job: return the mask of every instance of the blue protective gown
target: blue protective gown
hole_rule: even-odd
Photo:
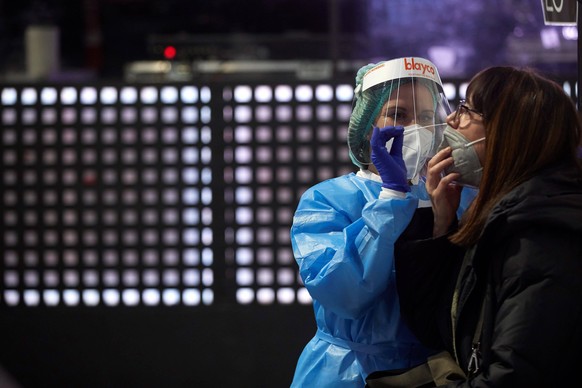
[[[421,363],[433,352],[421,345],[401,320],[394,270],[394,244],[409,223],[419,203],[414,189],[403,198],[378,199],[382,183],[352,173],[319,183],[306,191],[301,198],[294,216],[291,231],[291,242],[301,277],[312,298],[317,328],[316,335],[305,347],[298,361],[291,387],[363,387],[368,374],[378,371],[411,367]]]

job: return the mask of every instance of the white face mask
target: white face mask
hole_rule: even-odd
[[[403,148],[402,150],[404,162],[407,170],[407,179],[412,180],[420,174],[428,160],[432,155],[434,147],[434,132],[417,124],[404,127],[403,140]]]
[[[452,147],[452,156],[454,164],[445,170],[445,174],[449,174],[454,172],[460,174],[460,177],[454,182],[460,185],[468,186],[478,188],[481,178],[483,169],[473,145],[480,142],[484,141],[485,137],[469,142],[468,139],[459,132],[448,126],[447,126],[443,134],[443,141],[439,149],[442,149],[448,146]]]
[[[433,156],[434,146],[434,132],[417,124],[412,124],[412,125],[404,127],[403,138],[403,144],[402,153],[407,172],[407,179],[414,182],[423,169],[427,161]],[[386,143],[387,150],[390,150],[392,145],[392,139]]]

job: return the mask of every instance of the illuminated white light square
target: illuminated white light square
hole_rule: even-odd
[[[4,286],[7,287],[17,287],[19,284],[19,279],[18,272],[10,270],[11,271],[5,271],[4,274]]]
[[[147,269],[149,270],[144,271],[143,276],[143,281],[144,285],[151,287],[156,286],[159,284],[159,271],[157,270]]]
[[[236,238],[236,243],[240,245],[248,245],[252,243],[253,241],[253,232],[252,228],[246,227],[242,227],[237,230],[236,233],[235,240]]]
[[[238,184],[249,184],[252,182],[253,176],[253,170],[249,167],[245,166],[235,167],[235,179]]]
[[[32,105],[36,104],[38,98],[36,89],[27,87],[23,89],[21,93],[21,101],[23,105]]]
[[[160,294],[158,290],[154,289],[145,289],[143,292],[142,299],[144,304],[150,306],[158,305],[160,302]]]
[[[260,268],[257,272],[257,284],[262,285],[269,285],[273,284],[274,280],[274,274],[272,269],[266,268]]]
[[[111,287],[115,287],[119,285],[119,275],[117,271],[118,270],[108,270],[110,269],[103,271],[102,277],[103,279],[103,284],[106,286]],[[84,281],[87,282],[87,276]]]
[[[200,90],[200,101],[204,103],[209,103],[211,99],[211,91],[209,87],[202,87]]]
[[[257,121],[262,123],[270,121],[273,119],[273,110],[270,106],[260,105],[262,106],[257,106],[255,109],[255,116]]]
[[[121,300],[120,292],[116,290],[112,289],[107,289],[103,291],[103,301],[105,305],[110,306],[118,306]]]
[[[307,85],[300,85],[296,87],[295,92],[295,97],[297,101],[301,102],[305,102],[312,101],[313,99],[313,91],[311,87]]]
[[[115,108],[103,107],[101,113],[101,122],[104,124],[108,124],[112,125],[117,123],[118,122],[117,111]],[[86,122],[83,118],[83,123],[88,123],[90,122]]]
[[[54,290],[44,290],[43,293],[43,300],[46,306],[55,306],[59,304],[60,300],[60,295],[58,291]]]
[[[288,106],[281,105],[276,107],[275,116],[275,120],[279,121],[280,122],[289,122],[293,119],[293,114],[292,107]]]
[[[184,285],[189,286],[198,286],[200,283],[200,274],[199,270],[195,269],[187,269],[183,271],[182,276],[182,280]]]
[[[91,287],[95,287],[99,285],[99,273],[95,270],[84,270],[82,274],[83,280],[83,284],[86,286]]]
[[[39,276],[37,272],[32,270],[28,270],[24,272],[24,285],[28,287],[37,287],[39,284]]]
[[[180,299],[180,294],[178,290],[176,289],[164,289],[162,293],[162,299],[164,304],[170,306],[176,305],[179,303]]]
[[[251,163],[253,158],[253,151],[251,147],[245,146],[239,146],[235,148],[235,153],[234,151],[235,159],[236,163],[242,164]]]
[[[157,153],[154,149],[150,148],[142,149],[142,153],[141,158],[143,163],[148,164],[156,164],[158,159],[157,158]]]
[[[96,103],[97,101],[97,92],[96,88],[92,87],[85,87],[81,89],[80,96],[80,100],[83,105],[92,105]]]
[[[257,302],[261,304],[273,304],[275,300],[275,293],[273,289],[269,288],[260,288],[257,292],[256,299],[257,297]]]
[[[146,107],[141,110],[141,114],[140,116],[143,123],[151,124],[157,121],[158,116],[158,112],[156,108],[152,107]]]
[[[334,113],[332,107],[328,105],[320,105],[316,107],[316,117],[318,121],[331,121],[334,117]]]
[[[136,122],[138,116],[137,109],[132,107],[126,107],[121,110],[121,122],[125,124],[131,124]]]
[[[201,298],[200,291],[196,289],[187,289],[183,291],[182,298],[184,304],[192,306],[193,305],[199,305],[201,301]]]
[[[211,188],[207,187],[203,187],[201,191],[201,203],[205,205],[210,205],[212,202],[212,192]],[[205,219],[203,216],[203,220]]]
[[[176,108],[172,107],[163,107],[161,111],[161,120],[164,124],[175,123],[177,122],[178,118],[178,112]]]
[[[211,142],[212,138],[212,129],[207,126],[203,126],[200,131],[200,139],[203,144],[208,144]]]
[[[43,282],[45,286],[50,287],[57,287],[59,284],[59,274],[57,271],[53,270],[45,270],[43,274]]]
[[[178,91],[176,87],[170,86],[166,86],[161,89],[160,94],[160,99],[162,103],[167,104],[173,104],[177,102],[178,100]]]
[[[289,304],[294,302],[295,300],[295,293],[293,289],[291,288],[280,288],[282,289],[277,290],[277,299],[279,303],[284,304]]]
[[[247,123],[251,121],[253,117],[252,110],[253,109],[249,106],[236,106],[234,112],[234,118],[236,122],[241,123]]]
[[[195,127],[184,127],[182,131],[182,142],[186,144],[194,144],[198,143],[199,139],[199,132],[197,128]]]
[[[89,124],[94,124],[97,120],[97,112],[98,111],[93,108],[83,108],[81,111],[81,122],[86,125]]]
[[[273,213],[270,208],[262,207],[260,207],[257,211],[257,222],[260,224],[270,224],[273,220]]]
[[[15,88],[4,88],[1,93],[0,100],[3,106],[10,105],[14,105],[18,100],[18,94]]]
[[[113,104],[117,102],[117,89],[113,87],[106,87],[102,88],[99,94],[100,96],[100,100],[102,104]]]
[[[96,306],[98,305],[100,300],[99,293],[97,290],[83,290],[83,303],[88,306]]]
[[[45,125],[52,125],[56,123],[57,119],[57,111],[54,109],[42,109],[41,114],[41,123]]]
[[[292,100],[293,96],[293,92],[291,87],[287,85],[280,85],[275,88],[275,97],[276,101],[281,102],[288,102]]]
[[[157,102],[158,98],[158,92],[156,88],[154,87],[145,87],[141,89],[140,94],[140,99],[142,103],[147,104],[152,104]]]
[[[208,268],[206,268],[202,270],[202,284],[205,286],[209,286],[213,285],[214,276],[213,273],[212,269]]]
[[[182,160],[187,164],[197,164],[198,162],[198,149],[194,147],[185,147],[182,151]]]
[[[165,249],[162,254],[162,259],[164,264],[168,266],[173,266],[178,264],[179,262],[180,255],[178,250],[176,249]],[[172,229],[171,232],[177,235],[177,231]]]
[[[5,108],[2,112],[2,123],[6,125],[12,125],[16,123],[17,119],[17,114],[16,110],[12,109]]]
[[[252,289],[248,288],[241,288],[237,290],[236,295],[236,299],[238,303],[243,304],[249,304],[253,302],[254,298],[254,292]]]
[[[74,287],[78,285],[79,283],[79,275],[77,271],[73,270],[65,270],[63,274],[63,282],[65,286],[70,287]]]
[[[24,301],[25,305],[30,306],[35,306],[39,305],[40,301],[40,295],[38,291],[36,290],[25,290],[23,296]]]
[[[263,265],[269,265],[273,263],[274,261],[273,257],[273,253],[271,249],[263,248],[259,248],[256,253],[257,261],[258,264]]]
[[[252,99],[252,90],[250,86],[242,85],[234,88],[234,98],[235,102],[240,103],[247,103],[251,101]]]
[[[213,250],[209,248],[204,248],[202,251],[202,264],[207,267],[211,266],[213,263],[214,259]],[[204,229],[209,231],[211,231],[208,229]]]
[[[236,272],[236,281],[237,285],[242,286],[249,286],[253,284],[254,282],[254,274],[251,268],[239,268]]]
[[[194,266],[198,265],[200,261],[200,253],[198,249],[188,248],[183,251],[183,262],[185,265],[189,265]]]
[[[338,85],[336,88],[336,99],[340,101],[351,101],[353,97],[353,86],[349,85]]]
[[[287,268],[282,268],[277,271],[277,280],[278,284],[283,285],[292,285],[295,281],[296,273],[295,269]]]
[[[122,300],[125,305],[130,306],[134,306],[139,304],[140,300],[140,296],[138,291],[134,289],[127,289],[122,291]]]
[[[194,188],[189,188],[184,190],[183,189],[182,198],[183,202],[188,205],[194,205],[199,203],[199,190]]]
[[[192,106],[189,106],[182,108],[181,116],[182,122],[186,123],[187,124],[193,124],[198,122],[198,108]]]
[[[175,205],[178,203],[179,195],[177,190],[173,189],[165,189],[162,194],[163,198],[163,203],[169,205]]]
[[[168,269],[163,271],[162,277],[162,281],[164,286],[176,286],[179,284],[180,280],[180,275],[178,271],[174,269]]]
[[[202,292],[202,300],[203,304],[208,305],[209,305],[213,304],[214,300],[214,294],[212,289],[204,289]]]
[[[183,222],[187,225],[198,225],[200,221],[199,213],[198,209],[194,208],[187,208],[183,210]]]
[[[20,295],[17,291],[13,290],[4,290],[4,299],[5,303],[9,306],[15,306],[19,304],[20,302]]]
[[[68,306],[77,306],[80,302],[80,295],[79,291],[75,290],[64,290],[63,293],[63,302]]]
[[[210,148],[211,147],[202,147],[200,151],[200,158],[202,163],[205,164],[210,164],[211,160],[212,152]],[[207,169],[203,169],[203,171],[212,171],[208,169]]]
[[[179,155],[175,148],[165,148],[163,151],[162,158],[165,164],[176,164],[178,161],[178,157]]]
[[[255,88],[255,99],[257,102],[264,103],[269,102],[272,100],[273,96],[273,91],[271,87],[269,86],[264,85],[260,85]]]
[[[73,108],[63,108],[61,111],[61,122],[64,124],[68,125],[72,125],[76,123],[77,119],[77,110]]]
[[[313,301],[308,291],[304,286],[297,291],[297,299],[299,303],[304,304],[311,304]]]
[[[186,86],[181,88],[180,93],[180,98],[183,103],[196,103],[198,100],[198,90],[196,87],[190,86]]]
[[[163,182],[167,184],[172,185],[178,183],[178,176],[179,178],[178,170],[174,168],[165,168],[164,170],[163,168],[162,178]]]
[[[120,101],[124,104],[135,104],[137,101],[137,89],[134,87],[123,87],[120,92]]]
[[[187,228],[183,230],[183,240],[184,244],[192,246],[194,246],[198,245],[200,241],[199,230],[195,228]]]
[[[318,85],[315,91],[315,95],[317,100],[323,102],[327,102],[332,101],[334,95],[332,86],[328,85]]]
[[[163,244],[169,246],[174,246],[178,243],[179,239],[179,234],[176,229],[168,229],[163,231],[162,238]]]

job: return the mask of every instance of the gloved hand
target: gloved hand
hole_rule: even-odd
[[[403,138],[404,127],[400,126],[388,126],[383,128],[374,127],[371,139],[372,161],[377,170],[383,182],[382,186],[389,189],[401,192],[410,192],[410,187],[407,181],[406,169],[402,154]],[[391,139],[393,140],[389,153],[386,147],[386,143]]]

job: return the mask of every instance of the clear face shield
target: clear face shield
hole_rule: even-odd
[[[350,125],[348,136],[348,144],[353,161],[362,167],[371,164],[369,141],[372,127],[404,126],[403,157],[407,171],[407,178],[415,184],[425,172],[427,162],[436,152],[442,140],[447,116],[451,111],[435,66],[430,62],[421,58],[401,58],[380,64],[367,72],[363,79],[360,91],[356,90],[353,115],[360,115],[367,120],[361,120],[360,125]],[[390,150],[393,141],[389,141],[386,146]],[[349,124],[358,124],[355,119]]]

